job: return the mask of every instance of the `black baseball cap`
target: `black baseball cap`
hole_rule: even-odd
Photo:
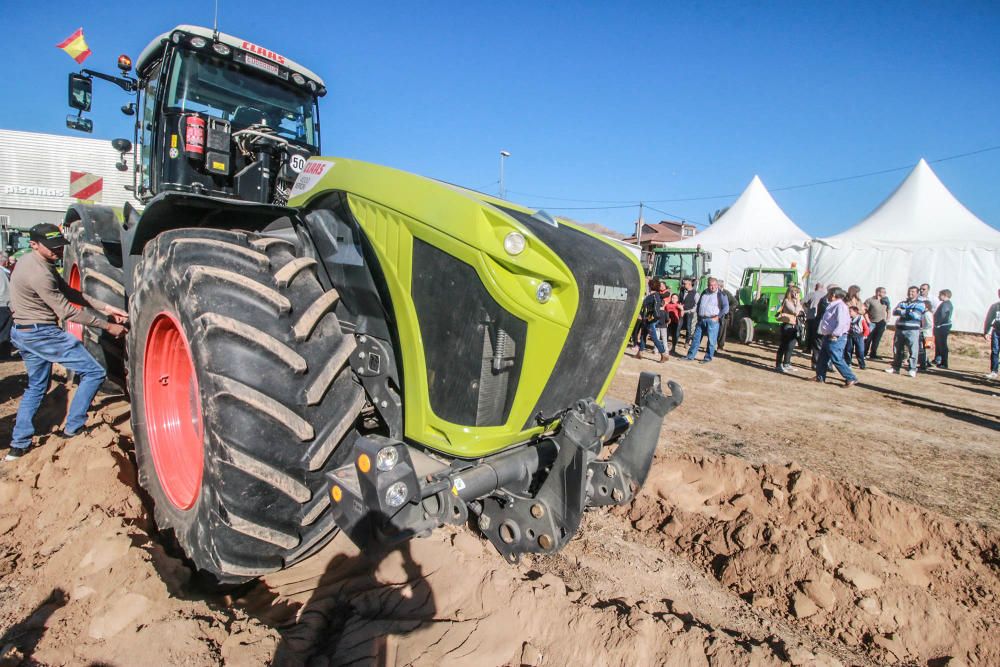
[[[49,223],[39,223],[29,229],[29,240],[38,242],[51,250],[54,250],[68,245],[68,241],[57,226]]]

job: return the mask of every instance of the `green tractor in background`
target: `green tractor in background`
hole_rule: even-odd
[[[710,274],[709,262],[712,258],[711,253],[702,250],[700,246],[695,248],[659,248],[654,251],[651,276],[659,279],[674,293],[679,292],[681,279],[690,278],[694,280],[695,286],[699,293],[707,289],[707,281]]]
[[[777,317],[783,298],[788,288],[793,285],[799,285],[799,277],[796,266],[790,268],[775,268],[749,267],[744,270],[740,286],[736,294],[736,304],[734,317],[737,323],[737,333],[739,341],[744,344],[750,344],[754,339],[757,332],[776,332],[781,328]]]

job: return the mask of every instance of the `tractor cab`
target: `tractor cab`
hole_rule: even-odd
[[[281,55],[241,39],[200,27],[183,25],[154,39],[136,59],[136,78],[127,76],[132,62],[124,56],[118,60],[123,78],[87,70],[70,75],[70,104],[81,112],[68,126],[90,132],[92,121],[81,116],[90,106],[90,78],[105,79],[136,95],[136,102],[122,107],[123,113],[137,115],[134,147],[127,139],[116,140],[115,146],[124,156],[118,168],[127,168],[124,154],[134,150],[135,194],[144,203],[158,194],[173,191],[260,203],[285,205],[293,183],[309,157],[318,154],[320,147],[318,100],[327,90],[318,75]]]
[[[707,280],[710,269],[711,253],[703,251],[699,248],[660,248],[655,250],[652,271],[652,277],[658,278],[674,292],[679,292],[681,279],[689,278],[693,280],[696,288],[699,293],[707,288]]]
[[[754,339],[755,331],[776,331],[780,326],[777,316],[785,293],[790,286],[800,284],[797,270],[794,266],[786,269],[778,268],[750,267],[745,269],[741,281],[741,285],[736,294],[738,335],[741,342],[748,344]]]

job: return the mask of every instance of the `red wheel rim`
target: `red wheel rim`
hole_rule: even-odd
[[[199,388],[188,342],[178,321],[169,313],[161,312],[154,319],[147,336],[145,352],[143,381],[146,424],[152,457],[159,481],[168,500],[179,509],[188,511],[195,503],[199,494],[203,472],[203,430]]]
[[[70,270],[68,285],[72,288],[82,292],[82,282],[80,270],[77,264],[73,264]],[[77,339],[83,341],[83,325],[79,323],[71,321],[66,321],[66,331]],[[79,309],[81,307],[74,304],[70,304]]]

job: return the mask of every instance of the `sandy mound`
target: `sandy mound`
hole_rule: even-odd
[[[1000,646],[994,637],[1000,616],[1000,550],[997,533],[924,511],[878,492],[837,482],[791,466],[753,466],[740,459],[669,456],[658,459],[646,490],[630,507],[588,513],[580,536],[559,554],[508,566],[485,542],[466,530],[442,530],[384,553],[363,555],[341,537],[317,556],[241,591],[236,599],[197,592],[186,567],[158,545],[136,484],[125,404],[112,402],[97,415],[105,423],[69,443],[53,436],[17,464],[0,467],[0,665],[41,664],[341,665],[345,664],[418,665],[673,665],[1000,664]]]

